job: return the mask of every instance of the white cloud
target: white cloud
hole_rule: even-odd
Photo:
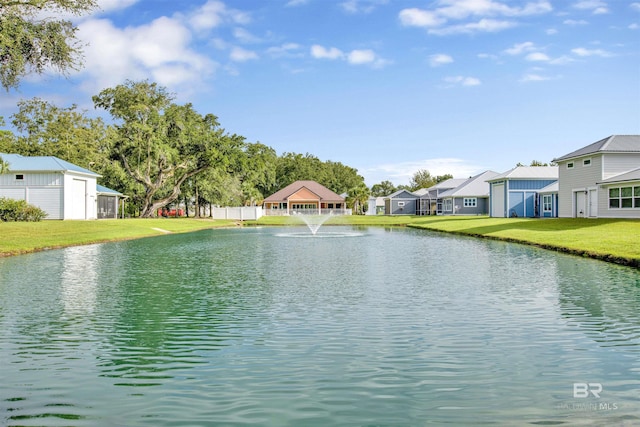
[[[558,30],[553,28],[549,28],[551,29],[547,29],[545,33],[548,35],[554,35],[558,33]]]
[[[563,24],[571,26],[575,26],[588,25],[588,21],[582,20],[574,20],[571,19],[563,21]]]
[[[532,52],[525,56],[525,60],[530,61],[540,61],[544,62],[552,60],[549,56],[541,52]]]
[[[347,59],[348,62],[355,65],[371,63],[376,60],[376,54],[371,50],[353,50],[348,54]]]
[[[436,67],[454,62],[452,57],[448,55],[444,54],[435,54],[429,56],[429,62],[431,66],[432,67]]]
[[[538,49],[536,47],[533,42],[525,42],[517,44],[516,44],[510,48],[507,49],[503,52],[509,55],[519,55],[526,52],[530,52]]]
[[[438,17],[436,13],[415,8],[403,9],[399,14],[399,18],[403,26],[428,27],[436,27],[446,22],[446,19]]]
[[[530,74],[526,74],[519,80],[522,82],[537,82],[550,80],[553,78],[546,76],[544,76],[539,74],[529,73]]]
[[[604,1],[598,0],[583,0],[579,1],[573,5],[574,8],[584,10],[591,10],[593,14],[604,14],[609,13],[608,6]]]
[[[258,54],[252,51],[244,49],[240,47],[232,47],[230,54],[230,59],[235,62],[246,62],[246,61],[258,59]]]
[[[312,56],[317,59],[328,59],[333,60],[343,58],[344,54],[342,51],[334,47],[328,49],[320,45],[312,45],[310,52]]]
[[[445,77],[444,81],[450,85],[473,86],[477,86],[481,84],[480,80],[474,77],[455,76]]]
[[[630,8],[634,9],[636,11],[640,11],[640,2],[634,2],[630,4]]]
[[[291,0],[284,6],[287,7],[295,7],[303,5],[308,3],[308,0]]]
[[[224,23],[229,22],[234,24],[245,25],[252,21],[247,13],[234,9],[227,8],[225,4],[216,0],[210,0],[202,6],[191,13],[188,20],[194,29],[200,31],[207,31],[220,26]]]
[[[267,49],[267,54],[274,58],[283,57],[293,57],[301,55],[300,51],[301,47],[298,43],[285,43],[279,46],[274,46]]]
[[[571,52],[578,56],[583,57],[594,56],[605,57],[609,57],[613,56],[612,54],[606,51],[599,49],[588,49],[580,47],[581,48],[576,48],[571,50]]]
[[[443,35],[480,32],[492,32],[501,31],[516,26],[518,22],[501,19],[489,19],[495,17],[507,17],[511,18],[550,13],[553,9],[549,2],[545,0],[527,3],[522,7],[514,7],[499,1],[489,0],[441,0],[437,3],[439,7],[429,9],[409,8],[401,10],[398,15],[401,24],[405,26],[420,27],[428,29],[429,33]],[[446,26],[451,21],[462,21],[470,18],[474,21]]]
[[[469,34],[479,32],[497,32],[517,26],[517,23],[513,21],[509,21],[489,19],[482,19],[479,21],[465,24],[449,26],[447,27],[429,30],[429,33],[438,35]]]
[[[363,65],[367,64],[372,66],[375,68],[381,68],[390,63],[390,62],[379,57],[374,51],[369,49],[357,50],[353,50],[346,54],[341,50],[335,47],[327,48],[320,45],[312,45],[310,51],[312,57],[318,59],[324,59],[335,60],[340,59],[345,60],[352,65]]]
[[[177,19],[162,17],[140,27],[116,28],[110,21],[102,19],[91,19],[79,25],[78,37],[89,45],[84,49],[85,65],[79,74],[90,76],[82,86],[92,93],[122,83],[127,79],[134,80],[150,78],[164,86],[187,85],[196,82],[217,68],[217,63],[189,48],[191,37],[189,30]]]
[[[635,23],[628,25],[628,29],[632,30],[636,30],[640,28],[640,25],[636,23]]]
[[[368,14],[372,12],[379,6],[388,3],[388,0],[348,0],[339,4],[345,12],[353,14],[360,13]]]
[[[260,38],[254,35],[244,28],[238,27],[233,30],[233,34],[236,39],[242,43],[250,44],[253,43],[257,43],[262,42]]]

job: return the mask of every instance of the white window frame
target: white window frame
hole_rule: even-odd
[[[542,198],[543,212],[547,212],[551,213],[553,208],[553,195],[549,194],[545,195],[543,195]]]
[[[477,207],[477,198],[463,198],[463,206],[466,207]]]
[[[405,206],[405,202],[403,201],[398,201],[398,207],[403,207]]]
[[[571,169],[574,168],[574,162],[568,162],[567,165],[567,169]]]
[[[590,158],[586,158],[588,159],[583,159],[583,166],[586,167],[590,167],[592,163],[592,159]]]
[[[452,212],[453,210],[453,200],[451,199],[447,199],[443,200],[443,211],[448,212]]]
[[[640,184],[635,186],[623,186],[609,187],[607,190],[608,202],[608,208],[616,210],[619,209],[640,209]],[[622,188],[631,188],[631,195],[623,197],[622,192]],[[631,206],[622,207],[622,199],[631,199]],[[615,197],[611,197],[611,190],[618,190],[618,195]],[[611,206],[611,200],[618,200],[618,206]]]

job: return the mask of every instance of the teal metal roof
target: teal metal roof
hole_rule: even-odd
[[[101,175],[66,161],[54,156],[24,156],[17,154],[10,154],[0,153],[0,157],[9,165],[9,170],[13,172],[74,172],[97,177]]]
[[[97,184],[96,189],[98,194],[110,195],[119,196],[123,196],[123,194],[117,191],[101,185]]]

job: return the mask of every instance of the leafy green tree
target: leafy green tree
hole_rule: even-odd
[[[352,207],[353,210],[356,215],[363,215],[365,211],[366,203],[367,203],[370,192],[367,186],[362,182],[361,184],[354,187],[350,189],[347,193],[347,205]]]
[[[81,66],[82,44],[76,37],[77,28],[70,21],[58,17],[67,14],[80,15],[88,13],[97,8],[97,0],[0,0],[0,83],[7,91],[11,88],[17,88],[22,78],[30,73],[42,74],[48,67],[64,74]]]
[[[529,166],[535,167],[544,166],[549,166],[549,164],[541,161],[536,160],[532,160]],[[523,166],[527,166],[519,162],[518,162],[516,166],[520,167]]]
[[[453,175],[451,174],[443,174],[445,175],[440,175],[435,177],[436,184],[453,178]]]
[[[409,186],[413,192],[414,191],[423,188],[429,188],[437,183],[435,178],[431,174],[428,170],[420,170],[415,172],[410,182]]]
[[[77,106],[73,105],[68,108],[61,108],[38,98],[18,102],[19,111],[12,116],[12,124],[20,134],[14,139],[11,152],[28,156],[55,156],[89,169],[102,173],[102,168],[106,166],[108,147],[107,128],[102,120],[98,118],[88,118],[84,111],[78,111]]]
[[[389,195],[393,193],[397,190],[391,181],[386,180],[374,185],[371,188],[371,195],[374,197],[383,197]]]
[[[128,81],[124,84],[104,90],[92,98],[96,107],[103,108],[119,123],[115,126],[116,140],[112,147],[111,157],[119,162],[128,175],[143,188],[141,217],[151,217],[157,209],[175,201],[180,194],[182,183],[213,166],[224,168],[227,161],[226,151],[231,148],[236,137],[226,135],[213,114],[203,116],[197,113],[191,104],[179,105],[171,103],[172,97],[161,87],[154,83]]]

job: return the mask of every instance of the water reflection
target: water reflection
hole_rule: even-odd
[[[87,246],[73,247],[63,250],[63,266],[61,279],[62,299],[66,315],[87,314],[91,314],[95,307],[97,297],[98,275],[98,265],[100,261],[100,251],[101,245],[91,245]]]
[[[264,229],[209,231],[64,250],[0,260],[0,415],[0,424],[146,425],[257,424],[262,425],[467,424],[610,424],[626,420],[636,422],[640,368],[640,279],[638,271],[523,246],[401,229],[354,229],[359,238],[323,239],[286,239],[277,236],[282,230]],[[609,412],[572,410],[574,381],[603,383],[603,402],[616,404],[618,409]]]

